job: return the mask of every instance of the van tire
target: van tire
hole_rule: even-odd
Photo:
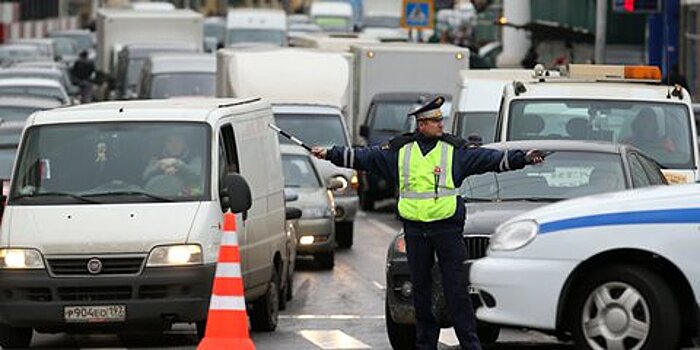
[[[395,322],[392,318],[388,302],[388,295],[385,301],[385,315],[387,334],[391,345],[394,350],[412,350],[415,348],[416,338],[416,328],[415,324],[403,324]]]
[[[586,334],[583,325],[583,317],[588,318],[592,321],[602,313],[598,306],[599,302],[605,303],[605,310],[624,310],[630,319],[626,321],[625,328],[634,320],[647,327],[644,343],[640,350],[677,349],[681,329],[679,313],[679,305],[670,287],[664,279],[655,272],[647,268],[629,265],[612,265],[596,271],[584,277],[583,282],[576,286],[574,295],[566,313],[568,326],[570,326],[576,348],[585,350],[594,348],[588,343],[604,341],[601,336],[593,336]],[[619,300],[626,294],[630,296],[627,300],[634,300],[632,305]],[[603,322],[594,329],[609,327],[608,322]],[[616,332],[628,332],[624,328]]]
[[[330,252],[318,253],[314,253],[314,258],[316,261],[321,267],[322,268],[326,270],[332,270],[334,266],[334,261],[335,253],[332,249]]]
[[[252,312],[249,313],[251,326],[251,330],[259,332],[270,332],[275,330],[278,324],[279,308],[279,291],[280,279],[279,274],[276,268],[273,268],[273,271],[266,294],[252,303]]]
[[[351,222],[336,222],[336,240],[339,248],[348,249],[352,247],[353,243],[353,238],[354,222],[350,221]]]
[[[31,342],[33,331],[32,327],[15,327],[4,324],[0,324],[0,345],[3,349],[22,348],[28,348]]]

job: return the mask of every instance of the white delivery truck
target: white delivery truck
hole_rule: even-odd
[[[453,124],[451,128],[454,134],[466,139],[469,135],[479,135],[484,144],[494,142],[497,117],[504,88],[506,84],[511,83],[515,80],[523,80],[532,77],[532,70],[524,69],[478,69],[476,70],[464,70],[460,72],[461,81],[459,93],[455,101]]]
[[[217,97],[230,97],[261,96],[272,103],[273,112],[277,125],[310,145],[329,146],[335,145],[350,146],[351,141],[344,115],[351,113],[352,97],[352,68],[346,54],[289,48],[258,48],[246,50],[219,50],[217,54]],[[334,190],[336,201],[336,238],[340,247],[349,248],[353,242],[354,219],[358,208],[358,199],[356,191],[358,182],[355,172],[349,169],[336,167],[328,162],[320,161],[317,166],[327,183],[334,178],[343,183],[342,187]],[[288,139],[280,138],[281,142],[288,143]]]
[[[274,120],[268,103],[255,99],[199,99],[105,102],[36,113],[27,120],[0,229],[0,290],[0,345],[5,348],[28,347],[34,330],[41,332],[140,329],[162,330],[177,322],[196,323],[199,336],[204,332],[222,230],[222,212],[232,209],[237,215],[242,274],[252,329],[271,331],[276,328],[279,302],[287,264],[285,226],[284,185],[277,137],[266,126]]]
[[[355,144],[364,143],[370,145],[382,144],[392,138],[413,129],[412,120],[406,116],[410,110],[420,104],[426,103],[428,98],[438,95],[444,96],[449,103],[443,104],[443,114],[447,117],[451,116],[451,102],[457,94],[460,79],[459,72],[469,68],[469,50],[452,45],[400,43],[387,43],[376,45],[357,45],[352,47],[355,60],[355,115],[353,129],[353,140]],[[395,197],[395,187],[384,180],[370,173],[361,173],[360,199],[363,209],[372,210],[376,200]],[[447,131],[452,124],[446,119]]]
[[[100,9],[97,13],[96,23],[97,29],[97,46],[96,67],[99,72],[107,77],[115,78],[116,73],[118,56],[122,48],[129,44],[156,43],[163,45],[170,43],[190,43],[196,51],[202,51],[203,33],[203,16],[191,10],[143,11],[128,9]]]
[[[225,46],[229,47],[236,46],[244,46],[254,44],[264,44],[276,46],[287,46],[287,17],[284,11],[276,9],[246,8],[234,8],[229,10],[226,21]]]
[[[567,72],[560,77],[552,76],[540,66],[533,71],[534,78],[506,85],[496,131],[497,141],[537,139],[577,139],[627,143],[637,147],[660,164],[669,183],[681,183],[696,182],[700,180],[698,142],[690,95],[684,88],[662,85],[659,67],[644,66],[570,65]]]

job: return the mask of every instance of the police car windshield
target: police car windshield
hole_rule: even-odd
[[[318,188],[322,187],[319,177],[311,163],[311,159],[307,156],[297,155],[282,155],[282,163],[285,181],[285,187],[302,188]]]
[[[620,155],[616,154],[585,152],[558,151],[548,156],[546,162],[540,166],[530,166],[519,170],[500,173],[490,173],[467,177],[460,189],[462,196],[468,201],[472,200],[505,201],[511,200],[526,201],[556,201],[570,198],[607,192],[623,190],[627,187],[624,172]]]
[[[153,79],[150,98],[156,99],[163,98],[181,97],[188,96],[195,96],[214,97],[215,93],[215,79],[216,77],[214,73],[175,73],[171,74],[158,74]]]
[[[18,166],[10,200],[19,205],[66,204],[86,204],[76,200],[70,196],[85,197],[100,203],[119,203],[173,201],[196,201],[205,200],[209,197],[207,172],[209,161],[208,143],[209,133],[205,124],[178,122],[114,122],[108,123],[58,124],[33,127],[27,130],[17,161]],[[41,193],[60,193],[66,196],[42,196]]]
[[[484,144],[493,142],[494,141],[497,118],[497,112],[460,112],[456,114],[457,122],[456,134],[464,139],[473,134],[477,134],[481,137]]]
[[[340,115],[328,114],[297,114],[275,113],[275,121],[277,126],[298,138],[308,145],[330,147],[336,145],[348,146],[349,142],[347,140]],[[290,140],[281,136],[279,138],[281,144],[294,144]]]
[[[644,152],[666,168],[673,169],[695,169],[689,114],[688,108],[682,104],[644,102],[638,101],[590,100],[541,100],[516,100],[511,103],[507,129],[507,140],[555,139],[596,140],[631,144]]]

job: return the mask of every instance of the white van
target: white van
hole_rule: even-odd
[[[270,105],[257,99],[183,99],[101,103],[36,113],[28,119],[23,135],[0,231],[0,287],[4,292],[0,298],[0,345],[4,347],[25,347],[30,344],[33,329],[39,332],[165,328],[176,322],[196,323],[200,336],[204,331],[222,227],[222,212],[230,209],[237,213],[238,233],[246,300],[250,305],[248,312],[253,330],[274,330],[277,323],[279,296],[287,260],[285,256],[285,213],[281,161],[277,136],[266,127],[272,120]]]
[[[226,22],[225,45],[227,47],[255,44],[264,44],[276,46],[287,46],[287,23],[286,14],[283,10],[254,8],[235,8],[228,11]]]
[[[453,119],[454,124],[452,128],[454,134],[466,139],[471,134],[477,134],[481,137],[484,144],[494,142],[498,110],[505,85],[516,80],[529,79],[532,75],[532,71],[524,69],[479,69],[477,70],[464,70],[460,71],[461,80],[460,89],[455,106],[455,115]]]

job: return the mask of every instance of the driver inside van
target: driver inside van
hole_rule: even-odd
[[[166,137],[162,151],[152,159],[142,175],[145,182],[145,189],[154,193],[162,195],[176,196],[186,196],[196,194],[196,187],[200,181],[201,175],[201,168],[202,158],[193,156],[190,152],[190,148],[184,136],[180,134],[171,134]]]

